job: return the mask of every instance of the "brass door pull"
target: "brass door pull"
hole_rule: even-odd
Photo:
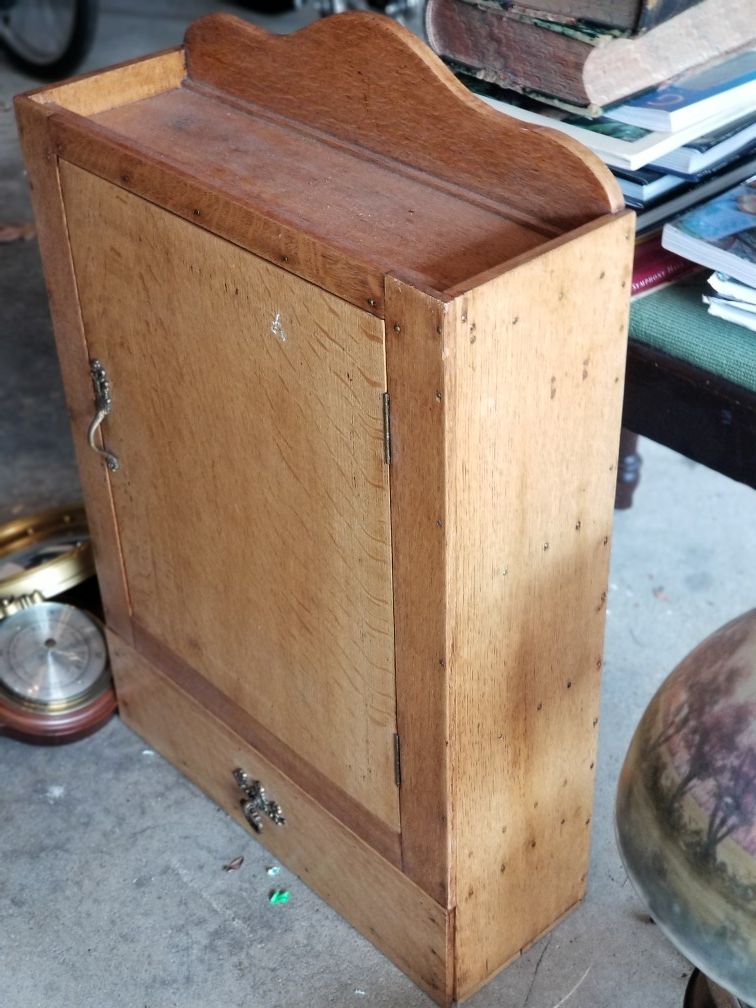
[[[287,822],[280,806],[274,801],[266,798],[266,793],[260,781],[250,779],[249,774],[238,768],[233,771],[233,775],[243,795],[240,801],[241,809],[250,826],[258,833],[262,832],[264,824],[263,816],[266,816],[279,825],[283,825]]]
[[[98,446],[95,442],[95,437],[98,429],[103,421],[112,411],[112,400],[110,390],[110,383],[103,365],[98,359],[91,359],[90,364],[90,369],[95,395],[96,412],[88,427],[87,438],[89,446],[98,454],[105,458],[107,466],[110,471],[117,471],[120,467],[120,463],[116,455],[109,451]]]

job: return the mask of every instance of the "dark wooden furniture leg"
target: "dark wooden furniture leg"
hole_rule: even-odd
[[[624,510],[632,507],[634,493],[640,481],[640,472],[643,461],[637,451],[638,434],[625,427],[621,429],[615,498],[615,510]]]

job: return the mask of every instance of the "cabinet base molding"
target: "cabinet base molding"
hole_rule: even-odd
[[[250,745],[114,633],[107,633],[122,720],[249,830],[239,801],[240,791],[232,772],[238,767],[263,784],[269,797],[282,807],[286,820],[285,826],[266,821],[257,839],[274,855],[365,936],[441,1006],[452,1005],[454,997],[452,942],[454,911],[442,907],[275,768]]]

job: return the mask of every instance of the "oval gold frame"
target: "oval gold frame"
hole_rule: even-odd
[[[63,507],[57,507],[12,520],[0,526],[0,563],[15,552],[45,540],[70,528],[81,528],[88,539],[62,555],[30,569],[0,579],[0,598],[16,598],[38,592],[45,598],[51,598],[77,585],[95,573],[93,553],[89,535],[85,511],[81,503]]]

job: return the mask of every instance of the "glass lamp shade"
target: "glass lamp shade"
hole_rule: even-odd
[[[649,704],[632,739],[620,777],[616,806],[617,840],[625,868],[658,925],[688,960],[741,1001],[756,1006],[756,609],[733,620],[704,640],[673,670]]]

